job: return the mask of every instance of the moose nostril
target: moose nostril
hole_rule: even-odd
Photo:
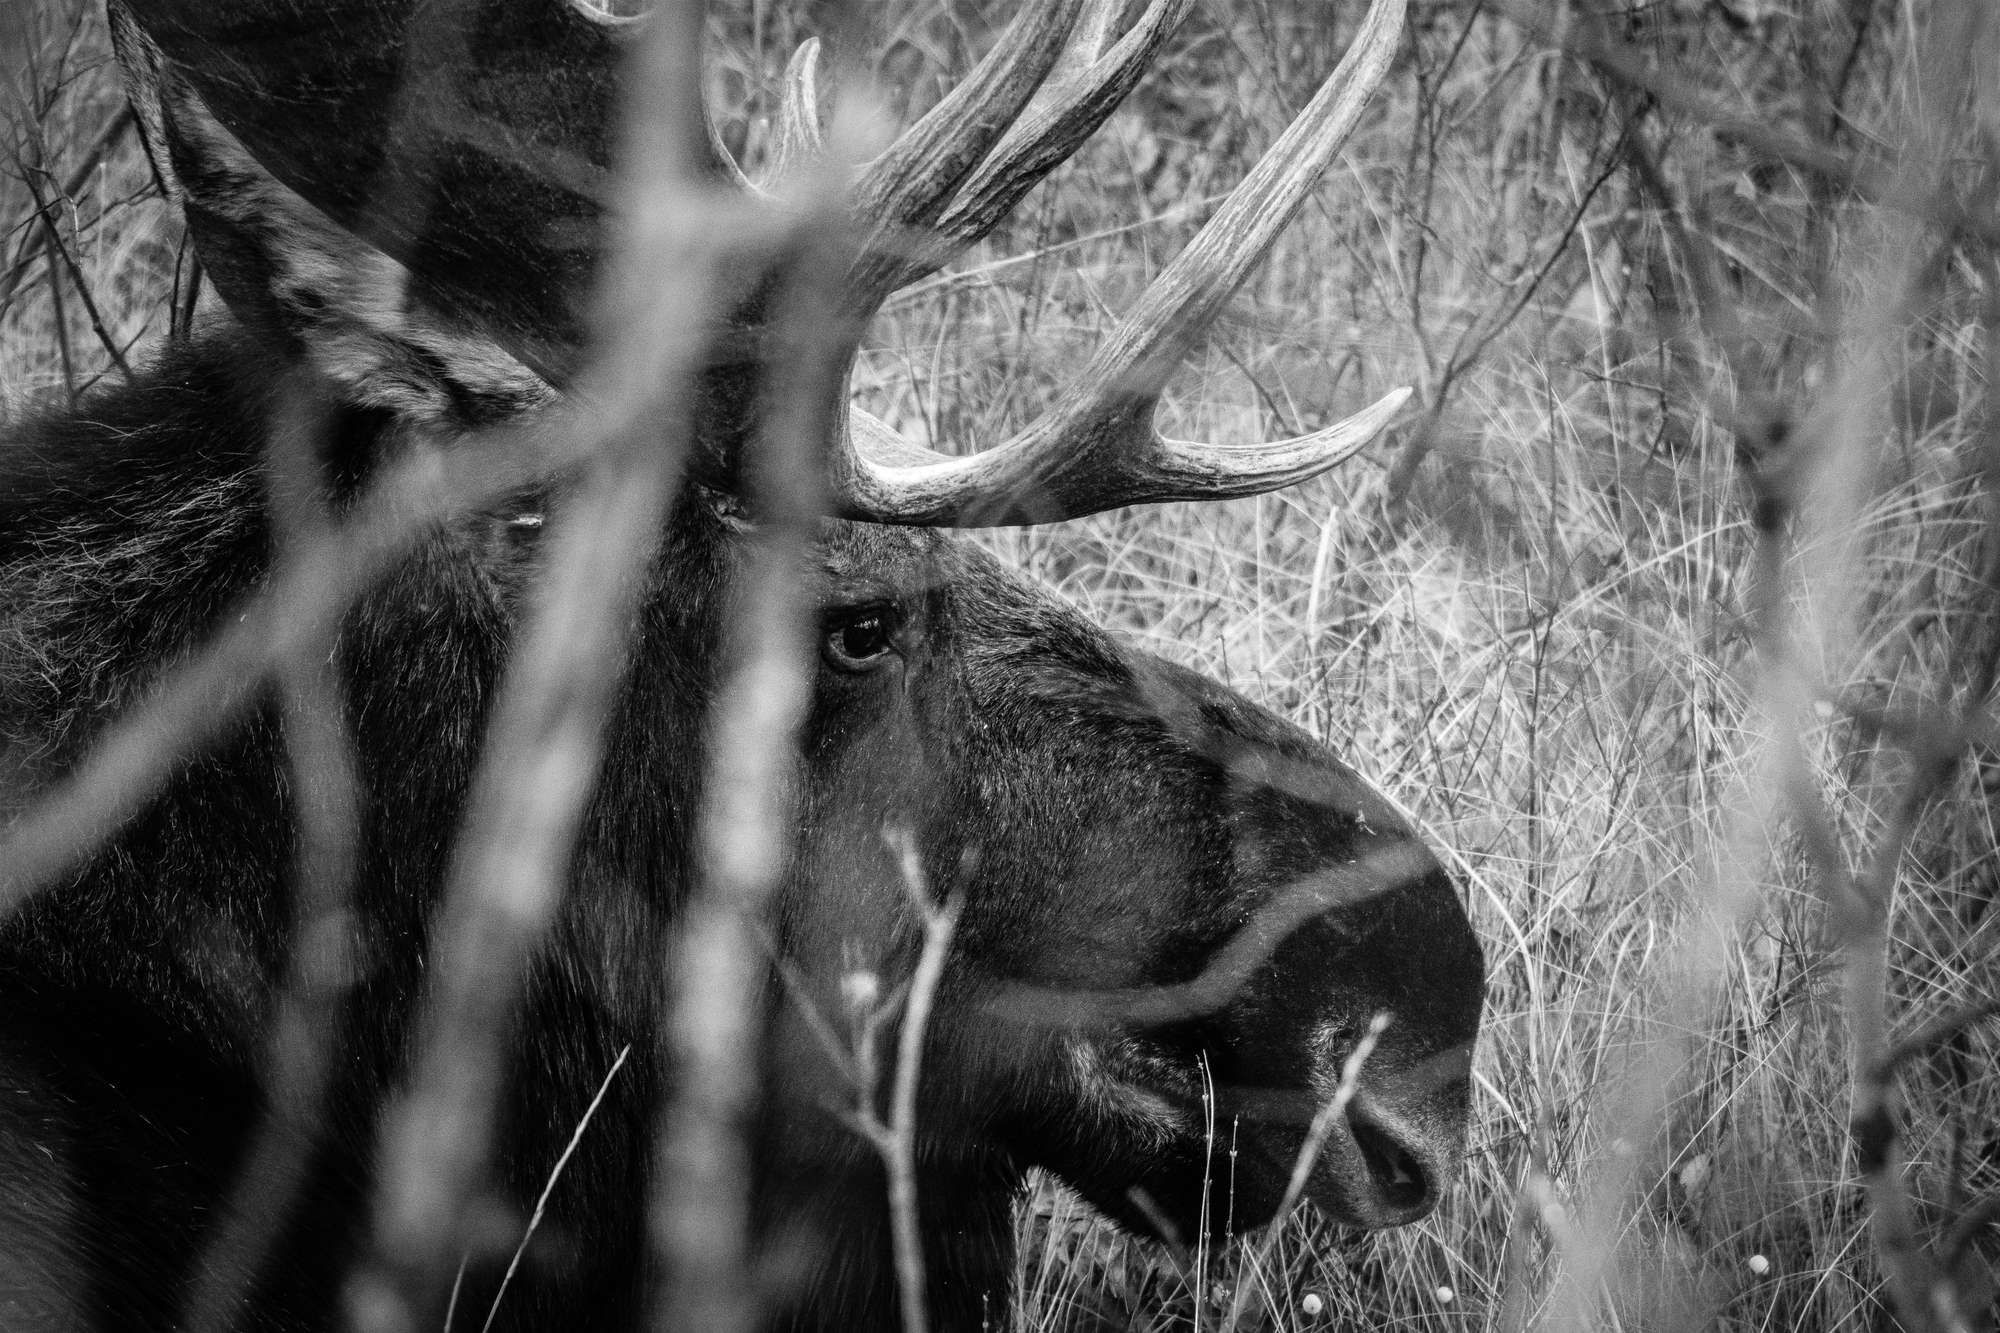
[[[1351,1122],[1353,1135],[1365,1162],[1378,1201],[1386,1210],[1397,1214],[1427,1210],[1431,1197],[1432,1183],[1422,1163],[1390,1135],[1368,1121],[1357,1118]]]

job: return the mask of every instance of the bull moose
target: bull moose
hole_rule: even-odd
[[[146,144],[226,308],[137,377],[11,430],[0,457],[0,764],[0,1324],[9,1329],[672,1327],[660,1292],[688,1262],[678,1196],[739,1158],[748,1266],[728,1319],[775,1328],[871,1329],[906,1319],[891,1155],[855,1121],[911,1069],[907,1156],[931,1326],[1003,1326],[1022,1182],[1041,1166],[1134,1231],[1181,1242],[1272,1217],[1293,1181],[1336,1223],[1395,1227],[1431,1211],[1463,1155],[1483,961],[1455,887],[1405,818],[1322,744],[1220,685],[1124,645],[1064,602],[941,528],[1054,521],[1144,502],[1259,494],[1330,468],[1379,433],[1400,394],[1307,437],[1246,447],[1170,441],[1152,426],[1162,385],[1319,180],[1394,50],[1401,0],[1376,0],[1341,68],[1040,419],[993,447],[952,457],[912,445],[847,400],[851,355],[882,301],[975,243],[1114,110],[1192,3],[1033,0],[962,83],[879,152],[858,151],[810,44],[786,70],[781,122],[755,179],[720,145],[699,98],[701,13],[680,3],[628,20],[570,0],[110,0],[113,37]],[[712,903],[756,942],[741,1003],[716,1006],[754,1036],[755,1069],[700,1064],[699,1006],[715,958],[696,918]],[[809,651],[765,682],[746,622],[793,605]],[[711,1142],[678,1131],[722,1071],[743,1082]],[[762,779],[731,705],[793,739]],[[763,900],[709,894],[735,852],[766,868]],[[781,811],[776,841],[719,814],[740,787]],[[851,1040],[876,1037],[881,1086],[857,1088]]]

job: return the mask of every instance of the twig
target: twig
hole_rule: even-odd
[[[1979,1022],[2000,1014],[2000,999],[1989,999],[1962,1007],[1932,1020],[1917,1031],[1897,1041],[1882,1058],[1881,1071],[1884,1077],[1892,1075],[1908,1062],[1929,1052],[1933,1047]]]
[[[1898,1308],[1909,1315],[1932,1307],[1931,1294],[1941,1286],[1918,1241],[1907,1197],[1902,1188],[1896,1149],[1898,1126],[1893,1086],[1883,1073],[1880,1053],[1885,1045],[1888,921],[1895,869],[1914,824],[1914,816],[1941,774],[1921,765],[1875,849],[1870,868],[1859,876],[1849,871],[1831,820],[1819,797],[1805,750],[1800,716],[1811,693],[1802,680],[1787,626],[1784,591],[1789,563],[1786,536],[1803,478],[1775,441],[1770,449],[1758,452],[1745,473],[1750,485],[1757,532],[1752,608],[1753,639],[1769,686],[1779,790],[1827,905],[1832,945],[1841,958],[1849,1036],[1851,1104],[1850,1125],[1859,1169],[1870,1199],[1877,1247]],[[1964,1333],[1963,1321],[1946,1319],[1944,1328]]]
[[[549,925],[564,892],[572,852],[598,772],[645,581],[690,452],[696,374],[709,350],[710,318],[761,271],[759,245],[773,228],[748,225],[735,195],[708,188],[685,132],[700,84],[699,7],[661,9],[628,57],[617,214],[627,220],[623,245],[598,274],[598,323],[582,397],[599,408],[591,434],[602,443],[554,519],[546,568],[499,695],[443,898],[428,985],[431,998],[408,1094],[385,1118],[373,1256],[349,1289],[350,1309],[366,1331],[408,1333],[459,1233],[467,1199],[486,1167],[510,1015],[524,984],[526,961]],[[390,227],[421,201],[392,196],[376,207],[371,223]],[[444,50],[455,36],[431,31],[423,39]],[[730,1326],[698,1320],[681,1326],[722,1331]]]
[[[1850,1066],[1850,1131],[1859,1171],[1871,1205],[1875,1244],[1897,1308],[1905,1319],[1929,1321],[1935,1328],[1963,1333],[1971,1327],[1950,1272],[1941,1271],[1922,1244],[1912,1203],[1903,1183],[1899,1149],[1900,1117],[1894,1071],[1897,1055],[1888,1040],[1890,920],[1900,866],[1926,808],[1956,769],[1964,752],[1964,730],[1925,728],[1910,754],[1910,770],[1861,868],[1850,870],[1806,757],[1802,717],[1812,696],[1789,631],[1784,598],[1790,559],[1787,536],[1795,509],[1823,460],[1803,452],[1789,432],[1747,440],[1742,454],[1756,531],[1752,616],[1753,638],[1771,693],[1780,790],[1826,905],[1832,946],[1841,959]],[[1993,684],[1991,658],[1977,672],[1968,712],[1981,707]]]
[[[203,278],[203,268],[198,254],[194,253],[189,236],[184,233],[177,251],[169,323],[169,337],[177,341],[191,336]]]
[[[1961,1214],[1945,1237],[1942,1245],[1943,1261],[1948,1270],[1956,1267],[1965,1256],[1973,1243],[1985,1229],[2000,1223],[2000,1195],[1990,1195],[1979,1203]]]
[[[696,840],[699,877],[682,925],[671,1027],[678,1074],[662,1114],[653,1242],[664,1273],[656,1319],[661,1327],[731,1333],[749,1330],[757,1320],[755,1285],[749,1280],[751,1116],[762,1090],[757,1080],[761,978],[749,925],[760,920],[786,871],[798,828],[794,802],[797,737],[811,704],[813,607],[808,587],[808,555],[826,507],[820,452],[827,414],[837,403],[855,332],[841,310],[841,284],[849,253],[838,151],[822,163],[807,205],[796,210],[792,264],[774,275],[771,326],[780,340],[756,446],[745,462],[756,525],[732,601],[723,679],[713,708]]]
[[[1519,284],[1515,298],[1485,317],[1472,320],[1460,333],[1444,365],[1426,392],[1427,405],[1416,426],[1408,432],[1383,486],[1392,507],[1406,494],[1419,466],[1435,446],[1437,427],[1454,384],[1476,364],[1496,338],[1509,327],[1541,289],[1556,265],[1567,253],[1597,195],[1617,172],[1616,144],[1601,169],[1579,197],[1564,224],[1531,276]],[[1618,139],[1620,145],[1630,131],[1628,126]]]
[[[1388,843],[1345,865],[1325,866],[1276,890],[1209,959],[1197,976],[1175,984],[1122,989],[1084,990],[1044,987],[1020,981],[1002,983],[986,1002],[987,1011],[1008,1021],[1057,1027],[1110,1029],[1151,1026],[1185,1020],[1217,1011],[1237,996],[1247,982],[1303,923],[1389,892],[1432,870],[1430,854],[1417,843]]]
[[[534,1234],[544,1217],[549,1199],[564,1170],[580,1143],[592,1119],[602,1103],[613,1080],[624,1065],[632,1050],[630,1043],[622,1047],[578,1121],[568,1142],[551,1170],[495,1293],[486,1319],[481,1327],[481,1333],[489,1333],[497,1317],[508,1287]]]
[[[69,334],[67,310],[62,288],[61,269],[56,253],[61,248],[45,211],[38,208],[37,216],[41,222],[41,245],[47,257],[45,272],[52,317],[64,379],[64,385],[71,408],[76,406],[79,394],[75,351]],[[24,180],[31,174],[23,172]]]
[[[278,667],[284,739],[292,782],[299,795],[297,867],[290,879],[292,941],[287,969],[266,1024],[263,1078],[269,1101],[260,1119],[186,1306],[188,1329],[225,1333],[296,1202],[320,1129],[320,1116],[345,1003],[355,975],[351,913],[359,822],[359,776],[346,722],[346,703],[333,652],[334,625],[325,622],[316,636],[302,636]],[[327,408],[309,374],[294,374],[279,394],[271,425],[269,501],[281,567],[296,564],[333,522],[317,467]],[[297,575],[310,580],[318,572],[306,566]]]
[[[1385,1010],[1372,1016],[1366,1029],[1344,1061],[1335,1091],[1316,1112],[1295,1158],[1278,1210],[1264,1229],[1252,1268],[1260,1269],[1269,1262],[1284,1225],[1298,1205],[1332,1128],[1343,1117],[1357,1092],[1361,1071],[1393,1018]],[[1225,1328],[1236,1329],[1247,1307],[1248,1283],[1237,1282]]]
[[[903,882],[923,917],[923,944],[903,1007],[889,1121],[878,1143],[888,1174],[893,1243],[904,1333],[926,1333],[928,1326],[926,1280],[919,1223],[916,1164],[917,1100],[921,1055],[933,1004],[963,905],[963,896],[954,892],[941,907],[931,907],[922,884],[922,872],[914,837],[903,830]]]
[[[44,230],[46,243],[52,263],[59,258],[82,302],[94,333],[114,364],[129,381],[132,377],[132,371],[116,341],[104,323],[102,313],[74,256],[63,243],[56,228],[52,212],[52,202],[46,199],[36,179],[37,171],[30,169],[22,172],[22,178],[36,204]]]
[[[410,1331],[422,1296],[456,1237],[462,1204],[485,1167],[509,1014],[525,978],[524,963],[554,915],[604,745],[604,726],[622,681],[634,611],[686,458],[690,424],[688,388],[705,336],[701,319],[687,317],[679,327],[622,329],[623,348],[603,360],[606,446],[552,517],[548,561],[499,695],[442,899],[428,991],[433,996],[409,1093],[386,1119],[374,1258],[354,1287],[353,1311],[367,1313],[369,1329]],[[688,254],[687,237],[676,235],[672,260],[644,251],[624,256],[634,285],[657,291],[666,273],[679,275],[683,314],[710,310],[718,252]]]
[[[74,199],[82,192],[91,174],[97,170],[119,141],[137,123],[129,105],[125,103],[106,123],[82,154],[78,164],[63,181],[60,196]],[[0,276],[0,310],[4,310],[10,303],[29,265],[30,247],[42,213],[42,205],[37,199],[34,210],[27,218],[9,227],[9,233],[20,237],[14,260]],[[24,162],[19,166],[24,177],[29,169]]]

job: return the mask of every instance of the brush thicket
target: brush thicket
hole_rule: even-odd
[[[1120,1236],[1050,1184],[1022,1206],[1021,1328],[1879,1328],[1890,1298],[1848,1121],[1857,1046],[1826,857],[1851,870],[1876,857],[1913,782],[1906,741],[1976,705],[1997,647],[1988,336],[2000,273],[1988,235],[1938,224],[1946,193],[1990,219],[1992,148],[1972,131],[1992,92],[1952,80],[1995,43],[1969,0],[1913,16],[1889,5],[1649,5],[1553,33],[1442,0],[1418,5],[1402,61],[1344,160],[1169,400],[1171,432],[1244,442],[1318,427],[1399,383],[1419,390],[1400,428],[1332,477],[1232,506],[1158,507],[988,540],[1155,651],[1218,675],[1331,738],[1425,823],[1462,873],[1492,970],[1470,1169],[1436,1217],[1395,1234],[1340,1236],[1306,1215],[1225,1252],[1178,1255]],[[1029,417],[1333,65],[1355,15],[1288,0],[1202,13],[1108,129],[966,262],[894,300],[861,369],[868,405],[944,448],[979,449]],[[0,301],[0,406],[81,387],[167,328],[179,236],[127,136],[102,143],[117,102],[98,36],[45,9],[36,114],[16,128],[17,173],[76,192],[41,212],[19,178],[6,181]],[[1995,805],[2000,763],[1967,732],[1894,867],[1885,1007],[1897,1036],[2000,992]],[[2000,1036],[1991,1022],[1959,1028],[1900,1065],[1901,1151],[1920,1236],[1976,1328],[1993,1321],[1993,1228],[1954,1238],[1953,1224],[2000,1189]],[[920,0],[882,18],[880,70],[899,104],[933,101],[1005,15]],[[715,78],[732,144],[754,158],[771,75],[806,23],[758,9],[719,24]],[[1846,164],[1866,189],[1780,159],[1786,143]],[[1754,500],[1777,492],[1791,515],[1760,544]]]

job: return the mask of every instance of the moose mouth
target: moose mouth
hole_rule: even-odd
[[[1358,1106],[1351,1103],[1303,1128],[1292,1124],[1252,1123],[1243,1137],[1243,1154],[1255,1158],[1261,1180],[1277,1182],[1277,1197],[1262,1216],[1248,1220],[1247,1226],[1270,1220],[1292,1192],[1309,1199],[1332,1221],[1364,1229],[1395,1227],[1418,1220],[1433,1210],[1439,1195],[1440,1173],[1435,1165],[1425,1165],[1426,1147],[1383,1126]]]
[[[1432,1212],[1461,1155],[1467,1091],[1463,1077],[1440,1081],[1413,1106],[1403,1107],[1362,1086],[1322,1094],[1309,1089],[1247,1086],[1203,1076],[1221,1062],[1205,1051],[1173,1051],[1142,1039],[1126,1038],[1096,1056],[1096,1095],[1100,1105],[1116,1104],[1130,1136],[1144,1143],[1134,1155],[1138,1169],[1119,1181],[1089,1169],[1065,1174],[1101,1210],[1140,1234],[1180,1245],[1264,1225],[1290,1206],[1309,1199],[1331,1222],[1364,1230],[1406,1225]],[[1462,1071],[1464,1060],[1438,1061]]]
[[[1242,1118],[1217,1127],[1213,1144],[1201,1143],[1201,1168],[1129,1187],[1130,1204],[1146,1232],[1168,1241],[1185,1240],[1202,1231],[1214,1237],[1265,1225],[1291,1206],[1309,1199],[1329,1221],[1363,1230],[1402,1226],[1428,1215],[1438,1200],[1442,1173],[1422,1159],[1430,1155],[1360,1114],[1346,1110],[1316,1126]]]

